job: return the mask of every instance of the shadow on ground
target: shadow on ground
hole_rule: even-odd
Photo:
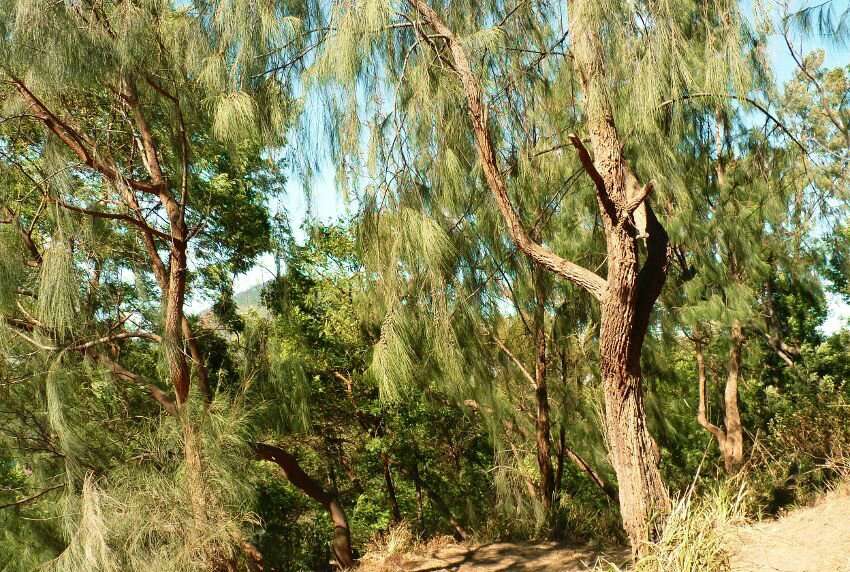
[[[470,547],[459,545],[451,545],[441,549],[432,554],[408,559],[401,569],[408,572],[489,572],[506,571],[529,572],[568,572],[592,570],[598,562],[612,562],[620,565],[628,559],[628,551],[623,548],[604,551],[587,547],[578,547],[551,542],[539,544],[494,543]]]

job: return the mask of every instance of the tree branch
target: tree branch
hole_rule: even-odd
[[[8,504],[0,505],[0,510],[13,507],[17,507],[34,501],[48,493],[54,490],[65,487],[65,483],[63,483],[50,487],[36,494],[31,496]]]
[[[123,378],[138,384],[146,388],[151,396],[155,400],[171,415],[177,415],[177,407],[175,403],[165,392],[152,382],[140,375],[128,370],[114,360],[102,353],[89,350],[84,352],[103,364],[117,377]]]
[[[672,105],[677,102],[693,99],[710,98],[720,98],[731,99],[747,103],[753,106],[763,114],[782,130],[796,145],[804,154],[804,156],[809,156],[806,149],[784,124],[758,102],[751,98],[732,94],[718,94],[706,92],[696,92],[698,93],[687,94],[675,99],[669,99],[662,102],[655,109],[660,109]]]
[[[153,228],[144,221],[129,215],[118,213],[113,213],[93,210],[75,206],[68,203],[61,199],[51,199],[64,208],[68,210],[89,216],[99,218],[124,221],[140,228],[144,231],[148,232],[161,239],[166,241],[170,241],[171,237],[167,234]]]
[[[492,338],[500,349],[507,355],[520,370],[525,378],[529,381],[533,390],[537,390],[537,383],[534,377],[522,363],[505,345],[496,335],[491,335]]]
[[[481,90],[462,45],[454,34],[431,7],[423,0],[409,0],[422,19],[435,30],[446,42],[454,60],[453,65],[454,71],[458,74],[466,96],[467,108],[475,138],[478,154],[488,186],[493,195],[502,218],[506,224],[509,235],[518,248],[536,263],[583,288],[597,298],[601,300],[606,288],[606,281],[592,271],[563,258],[530,238],[508,195],[506,183],[499,169],[496,153],[487,126],[487,114],[482,101]]]
[[[34,111],[34,116],[39,120],[63,142],[83,163],[99,172],[109,180],[114,182],[120,179],[124,180],[131,188],[152,194],[159,194],[161,190],[161,185],[130,179],[123,178],[115,167],[100,159],[91,149],[94,145],[90,140],[50,111],[19,79],[12,77],[12,82],[21,96]]]

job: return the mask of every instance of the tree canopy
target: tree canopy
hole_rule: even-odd
[[[503,539],[627,544],[637,562],[650,562],[681,522],[679,499],[746,482],[745,511],[773,514],[840,479],[848,471],[850,371],[846,329],[825,331],[830,305],[850,298],[848,198],[848,67],[827,68],[823,51],[802,52],[795,38],[816,32],[842,36],[845,14],[827,5],[790,13],[756,12],[736,1],[538,2],[390,0],[185,2],[0,0],[0,570],[312,571],[365,566],[374,551],[409,533],[423,542],[446,535],[467,543]],[[293,189],[306,188],[322,162],[329,162],[348,211],[335,217],[291,217]],[[246,305],[233,280],[274,259],[275,271]],[[778,57],[794,66],[792,79],[779,85],[770,69]],[[779,37],[788,51],[768,54],[768,41]]]

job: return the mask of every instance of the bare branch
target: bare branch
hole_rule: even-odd
[[[12,77],[12,82],[21,96],[33,110],[35,117],[40,121],[62,141],[83,163],[99,172],[109,180],[113,182],[123,178],[119,173],[115,166],[104,161],[92,151],[94,144],[90,139],[76,130],[68,123],[63,121],[46,107],[19,79]],[[161,190],[161,184],[140,181],[132,179],[124,179],[129,186],[137,190],[158,195]]]
[[[521,371],[526,379],[531,383],[532,389],[537,390],[537,383],[534,377],[522,363],[505,345],[499,338],[493,335],[492,338],[500,349],[506,354]]]
[[[32,502],[52,491],[65,487],[65,482],[57,485],[50,487],[36,494],[31,496],[8,504],[0,505],[0,510],[8,508],[21,506],[28,503]]]

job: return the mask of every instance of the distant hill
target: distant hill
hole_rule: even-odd
[[[256,312],[261,316],[269,317],[270,314],[262,302],[261,297],[262,290],[266,283],[260,283],[248,289],[234,294],[233,298],[239,314],[244,314],[252,310]],[[204,326],[213,329],[219,329],[220,325],[213,313],[211,307],[207,306],[198,313],[198,317]]]
[[[252,309],[257,310],[261,312],[265,311],[261,298],[261,293],[266,283],[261,283],[241,292],[234,294],[233,298],[239,312],[242,313]]]

